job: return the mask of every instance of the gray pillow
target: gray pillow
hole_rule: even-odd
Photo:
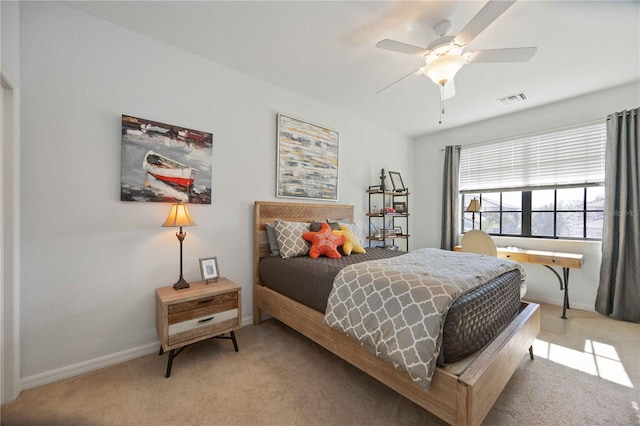
[[[312,232],[316,232],[320,231],[322,223],[325,223],[321,221],[314,221],[312,222],[311,223],[309,229]]]
[[[340,222],[332,221],[331,221],[327,219],[327,223],[329,224],[332,231],[335,230],[340,230],[339,223]]]
[[[310,229],[308,229],[312,232],[316,232],[320,231],[322,223],[325,223],[322,221],[313,221],[310,225]],[[326,221],[330,226],[331,230],[339,230],[339,223],[334,221],[331,221],[327,219]]]
[[[280,256],[280,252],[276,236],[275,225],[271,223],[267,223],[265,224],[267,235],[268,241],[269,243],[271,256]]]

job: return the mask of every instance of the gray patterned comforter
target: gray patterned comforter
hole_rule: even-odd
[[[396,368],[405,370],[416,383],[426,390],[430,385],[440,347],[442,330],[446,314],[455,298],[510,270],[519,269],[524,283],[525,275],[522,266],[516,263],[495,257],[428,248],[416,250],[403,256],[354,264],[344,268],[337,275],[328,301],[324,322],[333,328],[343,331],[382,358],[391,361]]]

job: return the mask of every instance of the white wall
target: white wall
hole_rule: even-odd
[[[4,403],[16,398],[19,392],[19,270],[18,266],[19,256],[19,221],[18,217],[19,197],[18,179],[19,167],[18,143],[19,131],[19,6],[17,2],[1,1],[0,6],[0,67],[1,103],[2,113],[0,131],[0,185],[2,192],[0,197],[1,237],[2,242],[0,260],[0,269],[2,278],[0,304],[0,401]]]
[[[0,4],[1,14],[1,32],[0,37],[1,41],[0,45],[1,59],[3,70],[10,72],[13,77],[18,81],[19,67],[19,2],[3,0]]]
[[[121,113],[210,132],[214,134],[212,206],[192,205],[189,209],[198,226],[189,229],[184,244],[185,279],[199,280],[198,257],[217,256],[221,273],[242,286],[245,321],[252,315],[252,233],[254,200],[275,200],[276,113],[285,113],[340,131],[339,204],[355,204],[360,224],[364,225],[366,202],[364,188],[377,182],[380,167],[401,171],[411,188],[413,143],[405,137],[347,116],[336,110],[206,60],[52,2],[20,2],[20,15],[22,103],[21,174],[22,206],[22,237],[21,375],[27,388],[123,358],[157,350],[154,288],[171,284],[177,279],[179,247],[174,230],[160,227],[169,211],[169,204],[120,202],[120,127]],[[387,156],[391,146],[396,155]]]
[[[418,219],[414,219],[414,247],[439,247],[442,199],[442,180],[444,153],[441,149],[448,145],[464,145],[561,127],[604,118],[609,114],[626,109],[637,108],[640,104],[640,83],[636,82],[611,89],[502,117],[416,138],[414,150],[414,184],[416,196],[413,205]],[[583,269],[570,271],[569,289],[570,305],[575,308],[593,310],[598,284],[602,245],[598,242],[585,242],[562,240],[546,240],[515,238],[496,238],[498,246],[509,245],[533,249],[584,253]],[[527,299],[562,305],[562,293],[559,289],[558,279],[543,266],[524,264],[528,280]]]

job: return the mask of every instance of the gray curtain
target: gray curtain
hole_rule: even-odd
[[[595,305],[596,311],[617,319],[640,322],[640,185],[640,162],[638,116],[640,108],[607,116],[607,137],[604,217],[600,279]]]
[[[443,179],[442,208],[441,249],[452,250],[457,242],[458,232],[459,196],[459,176],[460,154],[460,146],[447,146],[445,149],[445,155]]]

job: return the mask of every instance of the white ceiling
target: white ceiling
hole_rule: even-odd
[[[376,48],[375,44],[385,37],[425,47],[437,38],[432,26],[447,18],[453,23],[450,34],[455,35],[484,5],[485,1],[440,1],[408,2],[386,1],[207,1],[186,2],[166,1],[90,1],[65,3],[80,10],[297,93],[410,136],[415,136],[465,124],[640,80],[640,1],[533,1],[521,0],[516,3],[471,42],[469,49],[480,49],[538,46],[537,54],[528,63],[468,64],[455,76],[456,96],[446,102],[442,125],[438,124],[439,88],[423,75],[412,76],[377,94],[385,86],[421,66],[424,62],[419,58]],[[525,90],[528,99],[527,103],[505,106],[496,99]]]

